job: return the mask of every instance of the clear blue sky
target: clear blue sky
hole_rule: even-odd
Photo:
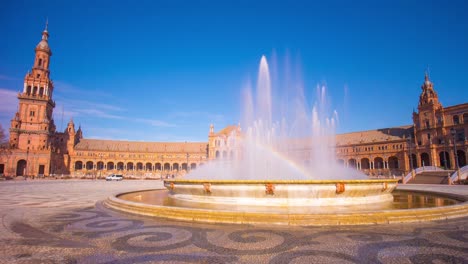
[[[210,123],[214,123],[216,131],[229,124],[238,124],[240,116],[241,89],[249,79],[255,84],[258,64],[263,54],[284,66],[287,57],[295,74],[300,76],[310,101],[314,100],[313,91],[318,84],[327,84],[333,106],[341,116],[339,133],[411,124],[411,111],[416,108],[425,69],[429,67],[430,76],[444,106],[468,102],[468,1],[336,1],[298,1],[56,1],[3,1],[0,5],[0,26],[2,37],[0,44],[0,123],[7,129],[16,109],[15,92],[21,89],[24,76],[32,66],[35,47],[39,41],[47,16],[49,20],[49,43],[53,53],[51,64],[51,76],[55,83],[55,120],[58,129],[64,129],[70,116],[81,125],[87,138],[100,138],[154,141],[206,141]]]

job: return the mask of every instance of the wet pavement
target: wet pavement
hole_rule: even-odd
[[[0,181],[0,214],[2,222],[0,229],[0,263],[468,263],[468,217],[449,220],[417,223],[363,226],[315,227],[300,227],[212,224],[195,223],[130,215],[105,208],[101,202],[110,195],[135,190],[162,188],[161,181],[131,181],[111,182],[87,180],[30,180],[26,181]],[[455,193],[462,196],[468,195],[468,186],[456,186],[428,185],[419,187],[434,191]],[[402,186],[401,188],[414,188],[414,186]]]

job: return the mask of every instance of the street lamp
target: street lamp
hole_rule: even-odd
[[[411,149],[412,147],[412,138],[411,133],[408,137],[408,148],[409,152],[410,166],[410,170],[412,173],[413,175],[413,162]]]
[[[189,168],[189,155],[190,154],[186,153],[187,164],[187,168],[186,169],[188,174]]]
[[[455,161],[455,168],[457,172],[457,176],[459,183],[460,181],[459,169],[458,162],[458,158],[456,146],[456,132],[455,128],[452,127],[450,130],[450,132],[453,138],[454,153]]]

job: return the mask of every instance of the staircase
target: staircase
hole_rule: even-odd
[[[448,175],[453,175],[451,174],[455,171],[449,170],[445,170],[441,171],[424,171],[417,174],[416,175],[414,179],[411,179],[406,183],[411,184],[448,184]]]

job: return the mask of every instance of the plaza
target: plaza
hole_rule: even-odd
[[[28,180],[24,181],[0,181],[0,208],[2,223],[0,230],[0,263],[424,263],[436,261],[440,263],[466,263],[468,259],[468,218],[399,224],[352,226],[329,226],[295,227],[268,225],[211,224],[170,220],[156,217],[142,217],[119,212],[106,208],[102,202],[109,196],[128,191],[163,188],[161,181],[127,180],[115,182],[108,182],[101,180]],[[448,192],[468,198],[468,190],[463,186],[431,185],[405,185],[398,188],[417,189],[428,191]]]

